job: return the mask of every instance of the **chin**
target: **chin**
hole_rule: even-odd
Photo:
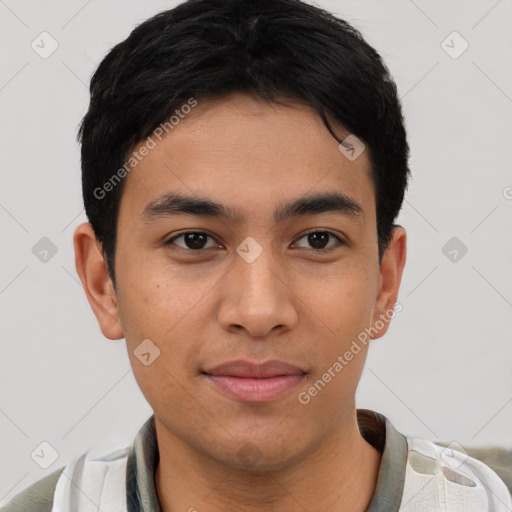
[[[210,453],[210,456],[229,468],[257,474],[281,470],[289,467],[299,460],[306,457],[302,448],[299,452],[296,442],[289,446],[283,446],[282,443],[272,444],[268,442],[268,439],[264,439],[255,442],[249,441],[239,443],[240,448],[235,452],[224,450],[219,454]],[[232,449],[234,443],[229,447]]]

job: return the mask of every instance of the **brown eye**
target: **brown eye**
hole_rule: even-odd
[[[211,236],[206,233],[202,232],[187,232],[176,236],[166,242],[166,245],[174,244],[183,249],[187,250],[191,250],[198,251],[207,248],[206,245],[209,238],[213,240]],[[176,243],[177,240],[182,240],[182,243]],[[215,244],[214,242],[213,246],[214,248]]]
[[[309,247],[300,247],[303,248],[311,248],[315,250],[329,249],[338,245],[343,244],[342,240],[334,234],[327,231],[317,231],[306,234],[298,240],[306,239],[306,241],[309,245]],[[330,245],[326,245],[333,239],[339,243],[337,244],[335,243]]]

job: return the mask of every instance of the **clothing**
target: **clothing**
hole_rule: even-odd
[[[376,488],[367,512],[483,512],[488,511],[499,512],[512,511],[512,497],[503,480],[484,463],[459,451],[459,445],[446,447],[428,440],[405,436],[396,430],[382,414],[359,408],[357,415],[360,431],[364,438],[382,453]],[[153,414],[139,430],[132,447],[96,446],[77,459],[37,482],[16,496],[0,510],[2,512],[96,512],[98,508],[104,512],[161,512],[154,482],[154,473],[159,460],[159,455]]]

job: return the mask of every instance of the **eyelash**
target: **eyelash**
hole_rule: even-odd
[[[324,233],[329,235],[337,240],[338,244],[330,247],[319,249],[315,249],[313,248],[305,250],[310,250],[316,253],[320,253],[321,252],[325,253],[338,247],[346,244],[341,238],[332,232],[325,230],[314,230],[303,234],[296,240],[298,241],[306,237],[311,234],[318,233]],[[213,236],[206,232],[200,231],[188,231],[179,234],[164,242],[165,246],[172,245],[175,240],[188,234],[200,234],[205,235],[214,240],[216,239]],[[175,246],[180,250],[189,253],[194,253],[196,254],[205,252],[209,249],[190,249],[179,246]]]

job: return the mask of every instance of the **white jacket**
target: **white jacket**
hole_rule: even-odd
[[[404,489],[400,509],[404,512],[512,512],[512,499],[504,482],[485,464],[458,451],[440,446],[429,440],[407,436],[408,452]],[[67,465],[60,477],[55,488],[53,512],[127,512],[126,495],[126,475],[127,461],[130,447],[115,450],[103,448],[99,446],[88,451],[83,456]]]

